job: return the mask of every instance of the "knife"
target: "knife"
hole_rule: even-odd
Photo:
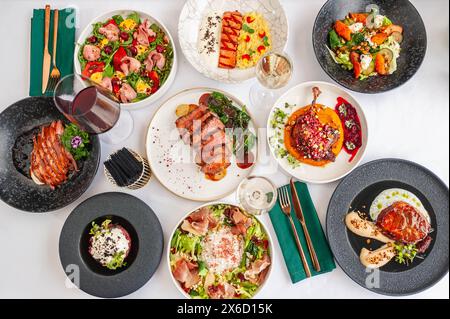
[[[299,221],[302,226],[304,234],[306,239],[309,252],[313,263],[314,268],[318,273],[321,269],[320,264],[311,239],[305,220],[296,188],[295,187],[294,181],[291,177],[290,183],[290,187],[293,201],[294,210]]]
[[[48,46],[49,40],[50,18],[50,5],[46,5],[45,10],[45,16],[44,39],[44,52],[43,56],[42,75],[42,94],[45,94],[47,88],[49,77],[51,62],[51,57],[49,53]]]

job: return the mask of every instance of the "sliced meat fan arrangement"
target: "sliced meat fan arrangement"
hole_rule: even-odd
[[[182,116],[176,120],[176,126],[184,143],[192,146],[196,154],[196,163],[201,167],[201,171],[207,175],[214,176],[224,173],[230,165],[230,159],[232,154],[230,141],[227,137],[225,131],[225,126],[216,114],[210,111],[204,102],[201,97],[198,105],[190,105],[190,112],[186,115]]]
[[[49,185],[52,189],[66,181],[70,172],[77,171],[77,164],[71,153],[65,149],[61,142],[61,136],[64,132],[64,127],[62,121],[54,121],[49,125],[43,127],[38,135],[33,138],[33,142],[34,146],[31,155],[31,163],[30,174],[34,181],[37,183]]]

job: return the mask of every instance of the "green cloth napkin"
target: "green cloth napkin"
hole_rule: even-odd
[[[292,216],[304,251],[313,277],[314,276],[329,272],[336,268],[335,262],[315,209],[306,184],[296,181],[295,185],[301,204],[305,219],[321,268],[320,272],[315,271],[313,265],[308,249],[301,224],[296,217],[292,202],[292,194],[291,197]],[[298,282],[306,278],[306,276],[289,221],[282,211],[278,201],[276,205],[271,211],[269,215],[279,242],[287,268],[293,283]],[[290,188],[288,184],[289,193],[290,195]]]
[[[31,21],[31,37],[30,60],[30,85],[29,96],[42,96],[42,71],[44,44],[44,31],[45,9],[34,9]],[[61,78],[69,74],[73,74],[73,58],[75,46],[75,9],[71,8],[59,10],[59,14],[57,50],[56,62],[57,66],[61,73]],[[49,51],[52,56],[53,52],[53,11],[52,9],[50,20],[49,45]],[[45,95],[51,97],[54,93],[50,92]]]

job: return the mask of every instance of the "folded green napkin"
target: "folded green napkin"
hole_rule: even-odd
[[[292,216],[306,257],[313,277],[314,276],[332,271],[336,266],[330,249],[309,193],[307,185],[303,183],[297,182],[295,184],[302,208],[305,219],[321,268],[320,272],[315,271],[313,265],[308,249],[306,240],[304,236],[303,230],[301,225],[296,217],[291,197]],[[298,282],[306,278],[306,276],[289,221],[282,211],[278,201],[276,205],[271,211],[269,215],[279,242],[287,268],[293,283]],[[290,189],[288,185],[289,193],[290,195]]]
[[[34,9],[31,21],[31,37],[30,60],[30,87],[29,96],[42,96],[42,71],[44,44],[44,33],[45,13],[45,9]],[[57,53],[56,60],[57,66],[61,73],[61,77],[73,73],[73,57],[75,45],[75,9],[71,8],[59,10],[59,15],[57,49]],[[49,45],[49,51],[52,56],[53,52],[53,11],[52,9],[50,20]],[[48,92],[46,96],[52,96],[52,92]]]

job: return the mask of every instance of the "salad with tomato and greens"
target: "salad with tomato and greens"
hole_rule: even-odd
[[[269,238],[259,221],[236,206],[225,204],[216,204],[203,207],[193,212],[181,222],[172,236],[170,246],[170,267],[173,277],[180,286],[191,298],[200,299],[244,299],[253,297],[265,281],[270,270],[272,262],[271,258]]]
[[[397,69],[397,60],[400,55],[403,38],[403,30],[402,26],[394,24],[388,17],[379,14],[378,10],[374,9],[369,13],[350,13],[342,20],[337,20],[334,24],[328,35],[329,45],[328,49],[335,62],[342,66],[346,70],[353,71],[355,79],[364,80],[373,76],[383,76],[393,74]]]
[[[147,19],[142,20],[139,14],[135,12],[127,16],[117,15],[106,21],[95,23],[91,34],[80,47],[78,56],[83,76],[99,84],[107,90],[113,93],[116,98],[123,103],[133,103],[143,100],[157,92],[165,83],[172,69],[174,56],[173,46],[169,37],[159,25],[151,22]]]

